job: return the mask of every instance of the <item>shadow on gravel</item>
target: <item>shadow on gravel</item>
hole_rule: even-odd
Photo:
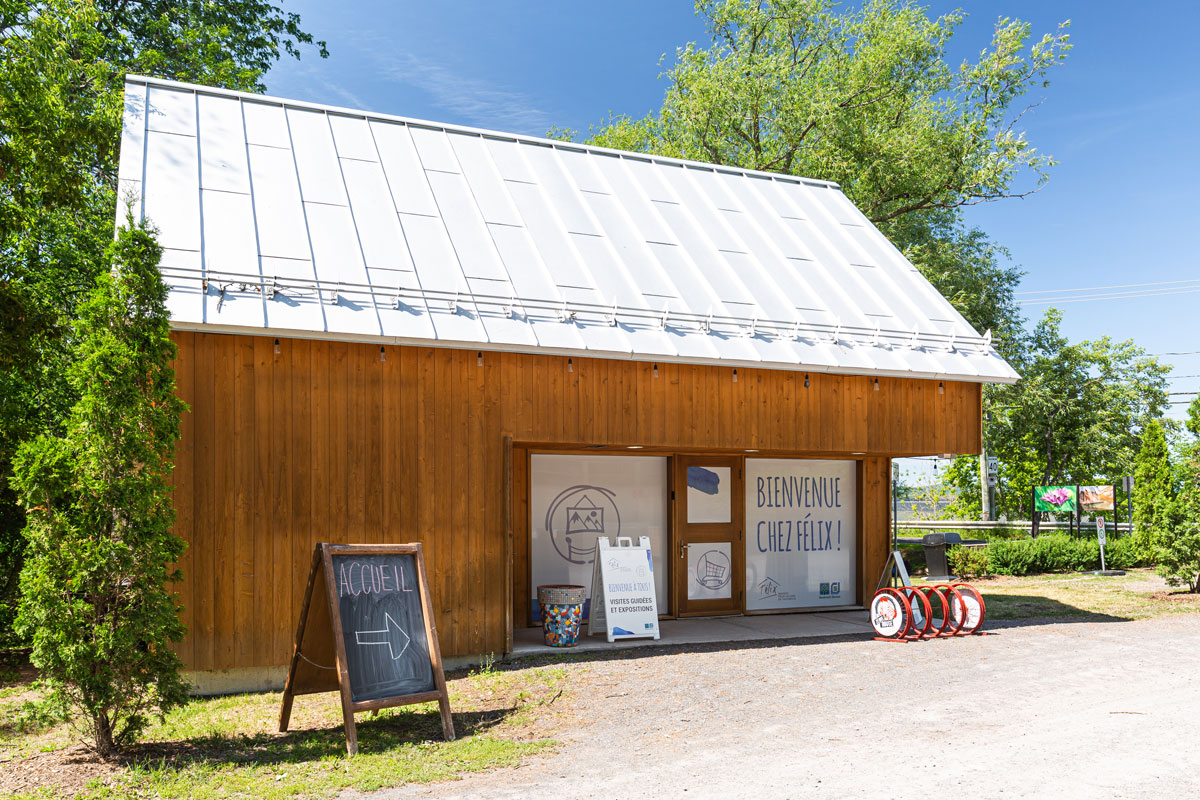
[[[511,659],[497,665],[497,669],[521,669],[559,663],[629,661],[682,653],[715,653],[780,648],[793,646],[873,641],[873,633],[863,633],[782,638],[765,638],[760,640],[658,645],[643,645],[631,648],[615,646],[609,650],[590,650],[584,651],[552,650]],[[1110,623],[1131,622],[1131,618],[1089,611],[1041,596],[1007,595],[990,595],[984,594],[988,618],[983,627],[985,632],[1016,628],[1067,623]]]
[[[1101,622],[1130,622],[1133,618],[1090,611],[1039,595],[988,594],[985,590],[983,594],[987,612],[987,622],[984,627],[1019,627],[1054,623]]]
[[[615,647],[610,650],[565,651],[547,649],[546,653],[538,653],[511,659],[495,666],[499,669],[523,669],[551,664],[587,662],[632,661],[666,655],[685,653],[712,653],[770,649],[801,645],[872,641],[872,635],[868,633],[763,639],[759,640],[657,645],[646,645],[630,648]]]

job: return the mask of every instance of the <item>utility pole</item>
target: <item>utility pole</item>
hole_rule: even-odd
[[[985,520],[991,521],[995,520],[995,488],[998,469],[994,457],[990,457],[987,452],[986,429],[981,434],[982,450],[980,461],[980,479],[982,515]],[[986,421],[990,423],[992,419],[992,412],[987,412],[985,416]]]

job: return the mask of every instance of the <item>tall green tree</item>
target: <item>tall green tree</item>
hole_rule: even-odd
[[[1020,272],[1002,265],[1002,254],[981,232],[964,227],[958,210],[967,205],[1026,194],[1044,182],[1054,161],[1034,148],[1019,129],[1027,93],[1045,86],[1049,72],[1071,48],[1065,28],[1032,40],[1029,24],[1001,18],[977,61],[951,65],[945,48],[963,20],[961,12],[930,18],[922,7],[905,0],[876,0],[848,10],[829,0],[698,0],[695,12],[706,20],[711,42],[683,46],[666,75],[669,85],[661,108],[643,118],[615,117],[591,136],[594,144],[837,181],[849,196],[933,282],[979,331],[989,328],[1010,344],[1020,339],[1020,317],[1010,295]]]
[[[77,355],[67,378],[77,397],[62,434],[46,433],[20,446],[14,464],[14,483],[27,514],[28,555],[22,574],[22,601],[16,625],[33,640],[32,660],[56,695],[76,710],[92,746],[104,756],[135,740],[151,712],[163,713],[186,699],[186,687],[179,673],[181,663],[169,644],[181,641],[184,631],[168,582],[181,579],[173,567],[186,546],[172,532],[171,461],[184,405],[176,396],[165,288],[157,268],[161,250],[148,230],[135,226],[130,214],[128,224],[108,250],[112,266],[80,309],[75,339]]]
[[[1200,445],[1200,395],[1192,400],[1188,407],[1188,414],[1184,424],[1185,428],[1194,438],[1193,445]]]
[[[1027,348],[1012,360],[1023,379],[1015,385],[986,387],[984,395],[986,449],[1001,462],[995,505],[999,514],[1012,519],[1029,519],[1032,512],[1031,489],[1035,485],[1084,484],[1113,480],[1132,473],[1135,455],[1143,445],[1143,432],[1162,415],[1167,405],[1166,376],[1170,369],[1131,341],[1115,342],[1107,337],[1072,344],[1061,330],[1062,312],[1050,308],[1028,338]],[[960,457],[943,477],[958,497],[953,511],[964,516],[977,516],[981,508],[978,457]]]
[[[1200,591],[1200,447],[1192,447],[1180,465],[1178,491],[1167,524],[1156,529],[1155,544],[1159,573],[1164,576],[1170,585],[1184,585],[1192,592]]]
[[[1158,528],[1155,542],[1158,556],[1158,570],[1171,585],[1185,585],[1193,592],[1200,591],[1200,397],[1190,403],[1184,426],[1194,439],[1181,448],[1174,505],[1167,525]]]
[[[76,396],[66,378],[71,358],[71,326],[79,304],[105,269],[104,249],[112,240],[116,206],[116,179],[124,74],[132,72],[211,84],[248,91],[261,91],[264,72],[283,55],[298,56],[302,46],[315,44],[296,14],[282,11],[275,3],[249,0],[216,3],[199,0],[0,0],[0,646],[9,640],[23,545],[24,516],[9,485],[13,455],[21,441],[45,429],[60,428]]]
[[[1133,539],[1139,560],[1156,561],[1158,539],[1171,533],[1175,498],[1171,466],[1165,433],[1160,422],[1153,420],[1145,428],[1135,462],[1134,473],[1134,488]]]

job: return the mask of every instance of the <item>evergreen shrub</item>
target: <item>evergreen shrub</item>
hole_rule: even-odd
[[[76,331],[76,361],[68,377],[79,398],[62,428],[22,444],[14,464],[14,486],[26,511],[27,554],[21,577],[22,596],[16,627],[32,639],[31,659],[56,700],[75,711],[75,720],[97,752],[106,756],[136,740],[152,714],[161,714],[186,700],[186,685],[179,673],[182,664],[170,645],[184,637],[177,601],[167,585],[182,578],[175,566],[185,546],[172,532],[171,461],[184,405],[176,396],[165,289],[157,267],[162,251],[149,230],[134,225],[132,215],[109,250],[112,271],[102,276],[82,308]]]
[[[1002,540],[993,542],[988,545],[988,555],[989,565],[994,574],[1016,576],[1027,575],[1033,570],[1033,551],[1030,545],[1032,540]]]
[[[988,547],[975,547],[953,546],[947,550],[948,565],[952,574],[965,581],[993,574],[991,570]]]

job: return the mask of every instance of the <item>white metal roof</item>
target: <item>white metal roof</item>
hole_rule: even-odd
[[[119,175],[122,196],[158,227],[174,328],[562,354],[1007,383],[1019,376],[848,200],[835,184],[355,111],[133,76],[127,79]]]

